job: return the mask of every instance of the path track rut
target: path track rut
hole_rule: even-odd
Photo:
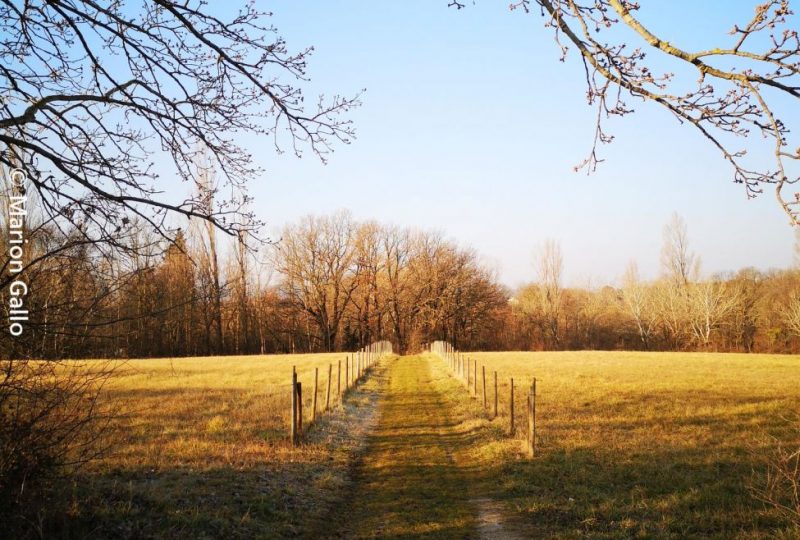
[[[379,420],[376,429],[369,436],[365,453],[355,469],[354,488],[348,503],[338,514],[343,523],[335,537],[358,538],[517,538],[504,528],[502,517],[495,504],[485,497],[483,486],[487,481],[484,467],[469,465],[469,450],[482,435],[480,426],[454,401],[467,398],[456,381],[447,375],[439,359],[428,354],[396,358],[388,368],[388,376],[379,398]],[[488,514],[492,523],[484,523]]]

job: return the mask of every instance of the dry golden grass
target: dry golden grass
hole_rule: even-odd
[[[305,421],[310,422],[315,367],[319,369],[318,411],[324,408],[328,365],[334,364],[331,406],[337,402],[336,381],[338,361],[344,362],[345,354],[327,354],[132,360],[120,364],[107,387],[107,393],[119,406],[118,411],[121,415],[113,456],[99,464],[104,468],[151,469],[173,468],[177,464],[200,469],[221,466],[245,467],[268,460],[279,459],[285,454],[289,422],[291,367],[296,366],[299,381],[303,383]]]
[[[320,367],[320,405],[324,404],[327,365],[344,359],[344,354],[142,360],[123,362],[108,386],[108,399],[121,406],[117,429],[108,439],[115,451],[88,470],[72,490],[73,520],[65,535],[128,538],[250,538],[293,537],[331,532],[330,523],[342,524],[341,507],[369,515],[377,508],[396,508],[393,532],[437,536],[475,532],[475,499],[497,502],[505,509],[505,527],[524,537],[549,538],[768,538],[793,538],[798,532],[752,497],[746,487],[764,471],[758,457],[775,443],[766,434],[787,442],[792,433],[783,416],[800,408],[800,358],[794,356],[600,352],[469,354],[487,367],[487,382],[496,368],[500,375],[500,418],[492,419],[447,373],[444,362],[432,355],[386,361],[371,380],[311,430],[306,444],[295,450],[287,444],[290,368],[296,364],[304,389],[306,422],[309,418],[314,367]],[[524,392],[533,376],[538,377],[538,456],[530,461],[522,453]],[[508,377],[516,378],[519,438],[512,440],[503,436],[508,423]],[[368,431],[373,435],[365,458],[376,457],[352,487],[349,471]],[[373,410],[380,394],[383,422],[375,429]],[[386,368],[395,373],[394,383],[387,383]],[[405,500],[421,492],[421,501]],[[448,409],[436,416],[435,405]],[[426,391],[427,401],[413,396]],[[429,490],[441,487],[440,497]],[[415,525],[414,516],[426,517]]]
[[[349,394],[346,408],[338,407],[337,384],[338,361],[342,360],[342,391],[345,386],[345,353],[329,354],[132,360],[119,363],[105,389],[105,398],[112,403],[118,416],[105,440],[112,452],[85,470],[74,495],[73,526],[77,535],[98,526],[102,536],[129,537],[232,537],[291,536],[303,530],[307,522],[325,511],[325,505],[344,481],[353,449],[359,444],[359,408],[369,409],[369,397],[360,391]],[[331,407],[336,413],[322,415],[299,448],[293,449],[288,443],[291,373],[294,365],[303,384],[305,427],[310,426],[314,368],[319,368],[318,411],[324,408],[329,363],[332,367]]]
[[[531,379],[537,377],[538,455],[533,461],[506,462],[497,472],[503,499],[516,510],[535,536],[619,538],[626,537],[770,537],[774,535],[790,538],[797,533],[751,497],[747,485],[759,481],[764,469],[758,457],[769,452],[773,442],[766,435],[799,445],[786,418],[800,411],[800,356],[689,353],[581,352],[529,353],[469,353],[489,373],[499,371],[501,417],[492,423],[505,427],[508,422],[508,378],[515,378],[517,425],[521,432],[526,428],[523,409]],[[497,442],[486,442],[484,452],[497,452]]]

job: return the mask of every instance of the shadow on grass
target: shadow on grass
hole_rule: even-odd
[[[122,539],[159,538],[289,538],[303,534],[306,519],[316,511],[321,511],[336,498],[334,486],[339,480],[329,475],[324,464],[304,463],[282,463],[278,466],[244,470],[232,468],[218,468],[205,471],[171,470],[148,473],[127,471],[104,475],[83,476],[71,487],[73,502],[68,509],[68,519],[47,523],[44,538],[118,538]]]
[[[309,530],[331,511],[345,489],[350,458],[359,448],[358,434],[368,429],[381,371],[378,367],[372,380],[347,395],[344,405],[321,417],[305,433],[302,445],[296,449],[289,448],[284,422],[264,427],[264,417],[240,431],[226,431],[227,435],[202,432],[203,426],[218,411],[204,409],[192,412],[193,425],[173,424],[188,405],[181,396],[180,411],[158,410],[145,401],[159,393],[128,393],[125,398],[154,411],[154,417],[133,417],[139,430],[136,434],[130,433],[124,443],[131,444],[158,434],[155,445],[181,440],[190,445],[219,437],[227,438],[226,443],[204,462],[188,461],[165,451],[159,456],[157,467],[146,458],[115,464],[112,458],[102,469],[84,473],[73,481],[53,486],[51,512],[30,530],[40,529],[38,536],[57,539],[88,538],[139,539],[183,538],[313,538]],[[185,389],[195,406],[210,396],[201,389]],[[237,397],[233,391],[211,393],[211,398],[232,399]],[[166,436],[161,430],[170,427]]]
[[[726,451],[726,458],[717,455],[707,449],[667,448],[657,452],[630,454],[594,447],[568,451],[550,448],[532,460],[522,459],[504,464],[488,473],[496,481],[492,496],[515,509],[532,537],[653,538],[771,538],[776,531],[783,529],[788,532],[788,524],[769,512],[750,495],[747,486],[754,473],[754,459],[743,449]]]
[[[476,528],[476,510],[472,500],[480,495],[482,482],[489,472],[478,466],[466,466],[458,460],[486,436],[482,429],[470,429],[462,425],[464,419],[453,413],[453,408],[446,393],[432,385],[430,367],[427,361],[419,357],[406,357],[398,362],[380,398],[380,423],[368,437],[366,452],[354,470],[353,489],[338,515],[331,515],[332,526],[318,531],[319,536],[333,538],[469,538],[474,536]]]
[[[326,419],[308,431],[306,453],[244,467],[216,466],[201,470],[171,466],[161,470],[127,470],[87,476],[58,494],[70,504],[68,520],[48,522],[44,536],[48,538],[420,538],[476,538],[478,519],[474,501],[482,497],[502,502],[515,531],[523,538],[767,538],[783,532],[783,538],[792,538],[786,523],[763,509],[747,492],[747,483],[753,475],[754,459],[737,439],[714,450],[692,446],[692,441],[676,439],[667,447],[615,448],[601,439],[586,447],[567,449],[557,444],[581,427],[561,418],[545,426],[553,440],[532,460],[487,457],[482,451],[487,444],[510,445],[501,436],[503,418],[491,425],[471,422],[462,402],[471,403],[456,380],[434,390],[430,365],[404,359],[390,372],[380,368],[371,378],[376,389],[369,399],[381,399],[381,422],[367,437],[366,447],[349,475],[332,472],[332,456],[317,445],[337,446],[333,433],[341,433],[348,424],[330,430]],[[658,420],[624,421],[608,417],[601,428],[611,433],[645,429]],[[720,416],[699,415],[669,420],[674,425],[718,425]],[[347,419],[370,407],[360,390],[348,397]],[[725,416],[725,430],[752,420],[756,413],[737,412]],[[264,438],[281,436],[280,429]],[[213,416],[214,411],[203,411],[204,418]],[[150,420],[155,430],[159,420]]]
[[[684,418],[663,418],[674,427],[712,426],[722,440],[706,447],[676,433],[668,447],[654,442],[640,446],[614,447],[600,436],[585,447],[568,449],[551,443],[532,460],[520,456],[515,448],[494,457],[486,449],[498,444],[507,450],[517,445],[502,438],[503,418],[489,426],[465,421],[469,401],[455,380],[429,391],[431,373],[410,359],[405,369],[394,373],[394,385],[381,400],[382,422],[369,438],[368,450],[355,473],[355,489],[337,517],[333,516],[324,536],[342,538],[473,538],[479,536],[474,502],[480,497],[503,503],[507,528],[522,538],[795,538],[786,523],[751,497],[747,485],[758,471],[755,459],[735,431],[759,418],[760,411],[691,415]],[[654,428],[660,417],[629,421],[606,418],[601,428],[615,434]],[[561,437],[573,435],[580,427],[563,420],[546,426]],[[769,419],[758,422],[761,427],[774,428],[776,423]],[[716,397],[711,393],[700,398],[705,407]],[[752,398],[739,404],[763,403]],[[479,406],[472,402],[473,419]],[[663,441],[663,433],[652,440]],[[720,396],[720,403],[731,401]]]

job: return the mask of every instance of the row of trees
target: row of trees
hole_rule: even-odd
[[[422,343],[439,336],[473,347],[480,347],[496,327],[507,304],[507,293],[473,253],[437,235],[369,222],[357,223],[345,211],[330,216],[306,218],[284,229],[282,239],[261,256],[250,249],[243,235],[231,241],[216,238],[214,229],[203,222],[193,223],[171,243],[145,233],[144,227],[123,240],[135,247],[125,259],[110,257],[94,244],[75,245],[30,267],[26,274],[30,292],[27,302],[31,317],[23,337],[11,339],[1,350],[21,356],[51,357],[98,356],[166,356],[348,350],[387,336],[402,350],[418,348]],[[33,259],[56,243],[69,241],[48,227],[33,227],[27,255]]]
[[[643,281],[634,262],[629,263],[620,287],[607,286],[597,289],[563,287],[561,278],[563,265],[560,245],[551,241],[544,244],[538,253],[539,280],[521,288],[511,300],[509,322],[510,334],[504,337],[504,346],[517,349],[611,349],[753,351],[796,352],[800,318],[800,273],[793,269],[764,272],[749,267],[733,273],[701,278],[699,257],[690,250],[686,224],[677,214],[665,225],[661,258],[662,273],[660,279]]]
[[[501,285],[475,252],[461,247],[435,233],[354,220],[346,211],[327,216],[309,216],[285,228],[280,241],[257,254],[242,235],[232,241],[216,238],[214,228],[201,221],[192,223],[171,242],[146,234],[141,227],[121,240],[133,245],[136,256],[116,259],[93,244],[70,242],[69,235],[39,225],[31,215],[28,256],[33,259],[61,244],[69,247],[30,266],[25,275],[31,291],[26,304],[32,315],[24,336],[14,339],[4,333],[2,350],[12,357],[134,357],[350,350],[379,339],[390,339],[400,351],[414,350],[433,339],[447,339],[463,349],[518,349],[522,350],[609,349],[758,351],[797,352],[800,329],[800,273],[793,269],[764,272],[750,268],[701,280],[698,257],[690,251],[686,224],[677,216],[665,227],[661,278],[644,282],[631,262],[619,287],[584,288],[564,287],[562,250],[556,241],[544,242],[537,254],[537,280],[514,291]],[[7,288],[0,292],[7,307]]]

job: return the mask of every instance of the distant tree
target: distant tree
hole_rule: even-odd
[[[727,285],[724,281],[716,279],[708,279],[697,283],[693,283],[689,289],[687,301],[690,326],[697,346],[702,349],[709,349],[712,337],[712,333],[716,330],[726,321],[728,316],[735,308],[739,300],[736,289]]]
[[[652,336],[657,326],[657,317],[650,288],[640,280],[636,263],[630,262],[624,275],[622,292],[625,308],[636,326],[637,332],[643,348],[647,350],[651,348]]]
[[[414,257],[413,247],[414,243],[409,232],[394,226],[385,226],[381,232],[381,248],[386,279],[384,297],[386,304],[386,309],[398,351],[402,353],[407,350],[408,333],[410,324],[417,312],[416,298],[414,292],[419,289],[413,287],[412,274],[409,268]]]
[[[691,332],[689,316],[690,316],[686,286],[678,285],[673,280],[659,279],[650,289],[658,322],[657,327],[665,347],[672,350],[680,350],[686,347]]]
[[[742,349],[748,352],[752,351],[755,345],[755,340],[761,323],[758,310],[759,302],[763,295],[764,277],[760,272],[752,268],[745,268],[737,273],[729,283],[736,292],[737,301],[733,308],[731,315],[731,330],[733,334],[733,348]]]
[[[217,229],[212,220],[190,220],[192,230],[197,264],[199,269],[200,292],[203,305],[203,314],[206,330],[205,334],[206,354],[218,353],[224,349],[224,330],[222,318],[222,303],[223,291],[216,233]],[[198,205],[205,213],[209,213],[214,206],[215,195],[218,190],[216,174],[212,164],[207,161],[207,156],[202,155],[197,158],[198,166],[197,195]],[[244,231],[237,231],[237,237]]]
[[[800,337],[800,294],[795,293],[789,300],[782,310],[782,317],[790,333],[796,336]]]
[[[250,253],[247,243],[247,238],[244,233],[238,233],[234,247],[234,259],[233,272],[234,294],[236,299],[235,320],[236,327],[235,336],[235,348],[238,353],[248,352],[254,352],[251,347],[251,330],[252,322],[251,289],[249,280],[251,276],[250,267]]]
[[[358,283],[354,240],[356,232],[356,226],[348,212],[341,212],[332,216],[320,217],[308,216],[299,223],[285,227],[276,254],[276,268],[283,276],[285,293],[292,303],[311,317],[318,329],[322,343],[322,350],[331,352],[335,349],[344,317]]]
[[[157,268],[154,278],[160,293],[158,297],[160,304],[156,307],[159,313],[157,318],[161,323],[161,331],[154,333],[153,339],[160,343],[158,354],[169,356],[187,356],[193,351],[197,293],[195,285],[195,267],[189,256],[189,251],[183,231],[178,231],[174,241],[167,249],[162,262]]]
[[[560,322],[562,303],[562,287],[563,257],[560,245],[557,241],[551,239],[544,242],[538,249],[536,256],[536,260],[540,293],[541,311],[546,332],[554,348],[559,348],[561,344],[561,335]]]
[[[356,346],[360,347],[375,340],[375,335],[382,335],[385,306],[382,293],[383,288],[379,282],[384,275],[384,259],[381,255],[381,226],[376,222],[371,221],[358,225],[354,239],[355,263],[357,267],[356,276],[358,283],[353,295],[352,300],[355,316],[354,326],[357,336]]]
[[[673,284],[679,287],[685,287],[696,275],[699,269],[699,260],[695,254],[691,252],[689,246],[688,231],[685,220],[678,213],[673,213],[668,223],[663,228],[663,240],[661,254],[661,263],[664,274]]]
[[[526,338],[524,347],[534,350],[539,350],[544,349],[547,345],[545,342],[545,325],[541,299],[541,290],[539,284],[528,284],[517,291],[511,302],[512,311],[518,318],[522,319],[521,324]]]

